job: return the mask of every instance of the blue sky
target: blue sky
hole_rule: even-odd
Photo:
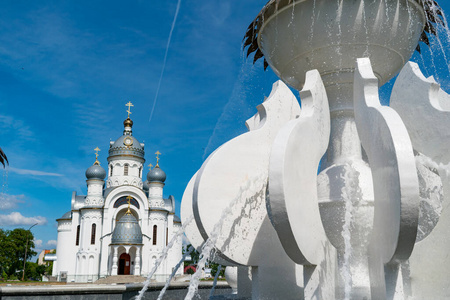
[[[127,102],[132,101],[133,135],[145,145],[147,164],[156,162],[154,153],[158,150],[162,153],[160,166],[167,174],[165,196],[174,195],[179,207],[184,188],[208,154],[225,141],[245,131],[244,121],[256,112],[254,107],[269,95],[272,83],[277,79],[271,70],[263,72],[262,61],[253,66],[250,61],[246,62],[241,50],[241,42],[248,25],[267,1],[208,0],[204,1],[182,0],[167,56],[167,60],[152,120],[149,119],[163,64],[167,41],[177,6],[177,0],[154,1],[61,1],[16,1],[0,2],[0,145],[8,156],[11,165],[2,171],[2,186],[0,198],[0,227],[5,229],[26,228],[38,221],[39,225],[33,228],[38,249],[53,248],[57,235],[55,219],[70,209],[71,191],[86,194],[85,171],[95,160],[94,147],[101,148],[99,160],[105,166],[110,139],[115,140],[122,134]],[[412,58],[421,64],[426,75],[434,75],[447,89],[449,74],[442,52],[450,58],[450,51],[437,49],[433,51],[437,68],[431,65],[428,50],[422,57],[416,54]],[[445,11],[450,11],[450,4],[446,1],[440,1]],[[385,88],[382,95],[387,99],[390,88]],[[444,47],[448,45],[448,38],[444,37]]]

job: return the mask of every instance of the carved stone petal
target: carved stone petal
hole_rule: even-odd
[[[305,85],[300,94],[302,102],[302,111],[300,117],[287,123],[279,132],[273,144],[270,164],[269,183],[269,197],[268,201],[269,213],[272,223],[286,252],[292,260],[299,264],[310,265],[319,265],[324,258],[324,249],[327,239],[320,216],[317,192],[317,172],[320,161],[327,149],[330,136],[330,116],[326,92],[318,71],[314,70],[307,72]]]

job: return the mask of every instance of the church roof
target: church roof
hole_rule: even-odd
[[[164,183],[166,179],[166,173],[160,168],[158,164],[157,164],[155,168],[148,172],[147,177],[148,182],[150,183],[155,182],[159,182]]]
[[[106,177],[106,173],[105,169],[98,164],[97,165],[97,160],[96,163],[87,169],[85,174],[87,179],[95,179],[102,180]]]
[[[117,244],[115,245],[126,244],[142,244],[142,232],[137,220],[129,211],[124,214],[118,222],[113,232],[112,237],[111,244]]]
[[[148,181],[144,181],[143,184],[143,190],[147,192],[148,192],[149,188],[149,184]]]
[[[71,220],[72,218],[72,213],[73,212],[69,211],[65,213],[61,218],[57,219],[57,221],[62,220]]]
[[[113,158],[124,156],[133,157],[138,159],[141,161],[145,161],[144,156],[145,155],[144,148],[144,144],[140,143],[136,138],[132,136],[132,131],[131,129],[133,124],[132,120],[128,117],[124,122],[125,129],[122,136],[119,137],[115,142],[111,142],[110,145],[108,161],[109,161]]]

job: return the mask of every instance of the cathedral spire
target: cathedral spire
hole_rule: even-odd
[[[160,161],[159,155],[160,155],[162,154],[158,151],[155,153],[156,155],[157,162],[155,167],[159,168],[159,159]]]
[[[97,146],[94,150],[95,151],[96,159],[94,163],[94,165],[100,165],[100,162],[98,160],[98,156],[99,156],[98,152],[101,151]]]
[[[125,106],[128,106],[128,111],[127,109],[128,117],[129,119],[131,112],[131,107],[135,107],[134,106],[131,102],[130,100]]]
[[[132,135],[132,130],[133,122],[130,118],[131,111],[131,107],[135,106],[129,101],[125,106],[129,107],[127,108],[129,109],[125,111],[128,113],[127,119],[124,122],[124,135]]]
[[[133,199],[130,195],[126,197],[128,205],[128,209],[126,213],[127,214],[131,214],[130,208],[131,202],[132,198]]]

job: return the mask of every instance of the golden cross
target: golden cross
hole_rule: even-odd
[[[133,199],[130,195],[125,198],[129,201],[127,201],[128,205],[128,209],[127,213],[130,213],[130,208],[131,200]]]
[[[160,155],[162,154],[158,151],[154,154],[156,154],[157,164],[155,165],[159,167],[159,158],[160,160],[159,155]]]
[[[100,164],[99,163],[98,160],[98,156],[99,156],[98,152],[101,151],[98,147],[97,147],[93,150],[97,152],[95,153],[96,157],[96,163]]]
[[[150,170],[151,170],[151,169],[153,166],[154,165],[150,164],[148,166]]]
[[[131,107],[135,107],[134,106],[130,101],[124,106],[128,106],[128,111],[127,109],[128,117],[128,119],[131,113]]]

